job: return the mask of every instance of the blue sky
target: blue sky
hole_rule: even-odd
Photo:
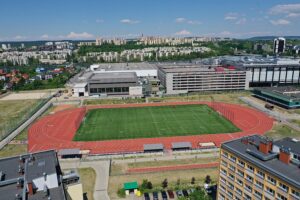
[[[5,40],[46,40],[69,39],[93,39],[98,36],[107,37],[136,37],[142,34],[147,35],[176,36],[214,36],[244,38],[265,35],[300,35],[300,2],[295,0],[180,0],[65,0],[1,0],[0,15],[0,41]]]

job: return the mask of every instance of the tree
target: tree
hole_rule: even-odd
[[[166,179],[164,179],[163,183],[162,181],[162,186],[163,188],[167,188],[168,186],[168,180]]]
[[[179,186],[181,182],[180,178],[178,178],[176,184],[178,186]]]
[[[208,184],[212,183],[211,182],[211,178],[210,175],[207,175],[205,179],[205,183]]]
[[[147,185],[147,189],[151,190],[153,187],[152,183],[149,181],[148,181]]]
[[[148,181],[147,179],[144,179],[140,187],[141,190],[147,189]]]
[[[196,190],[191,194],[190,195],[189,199],[192,200],[211,200],[211,197],[206,194],[204,190],[200,189],[201,190]]]
[[[192,183],[194,185],[196,180],[195,177],[192,177],[191,181],[191,185]]]

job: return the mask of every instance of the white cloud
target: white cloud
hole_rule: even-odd
[[[285,17],[292,18],[300,17],[300,13],[290,13]]]
[[[202,22],[197,20],[192,20],[181,17],[177,18],[175,20],[176,23],[184,23],[192,25],[198,25],[202,24]]]
[[[229,12],[231,13],[227,13],[224,18],[224,20],[237,20],[238,18],[238,13],[237,13]]]
[[[223,31],[219,34],[222,36],[228,36],[232,35],[232,33],[228,31]]]
[[[94,37],[94,35],[86,32],[79,33],[71,32],[69,34],[65,36],[65,38],[70,39],[90,39]]]
[[[105,21],[102,19],[96,19],[96,23],[103,23]]]
[[[119,21],[122,23],[127,24],[136,24],[141,22],[137,20],[127,19],[123,19]]]
[[[24,36],[18,35],[13,38],[16,40],[22,40],[27,38]]]
[[[240,25],[242,25],[246,23],[247,21],[247,19],[246,18],[242,18],[238,20],[235,22],[235,24]]]
[[[176,18],[175,21],[177,23],[182,23],[186,21],[186,19],[182,17],[178,17],[180,18]]]
[[[178,36],[191,35],[191,32],[187,30],[183,29],[185,30],[182,30],[178,32],[177,32],[174,34]]]
[[[201,25],[202,23],[202,22],[194,20],[190,20],[186,22],[189,24],[196,25]]]
[[[290,23],[291,22],[285,19],[279,19],[277,20],[270,20],[270,23],[274,25],[289,25]]]
[[[47,34],[42,35],[40,38],[43,39],[49,39],[49,35]]]
[[[277,5],[271,8],[269,12],[271,13],[269,14],[275,14],[273,15],[280,14],[285,14],[296,13],[300,13],[300,3],[296,4],[287,4]]]

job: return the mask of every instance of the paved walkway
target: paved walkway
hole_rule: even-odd
[[[290,122],[289,120],[296,119],[300,119],[300,115],[297,115],[285,114],[272,110],[267,109],[260,103],[248,97],[240,97],[241,100],[247,104],[267,114],[271,116],[282,123],[298,131],[300,131],[300,127],[299,126],[295,124]]]
[[[110,200],[110,199],[107,192],[108,186],[109,177],[109,173],[110,161],[81,161],[77,160],[73,161],[73,160],[68,161],[60,160],[60,164],[62,169],[83,168],[89,168],[90,167],[94,169],[96,173],[96,181],[94,191],[94,200]]]

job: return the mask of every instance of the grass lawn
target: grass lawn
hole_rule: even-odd
[[[277,123],[273,128],[272,130],[268,131],[265,135],[272,138],[276,140],[281,139],[285,137],[290,137],[300,139],[300,132],[297,131],[283,124],[279,123]]]
[[[206,105],[180,105],[176,106],[145,107],[135,108],[103,109],[90,110],[81,124],[74,138],[75,141],[86,141],[105,140],[118,139],[141,138],[146,138],[172,136],[193,135],[205,134],[226,133],[239,132],[238,128],[234,126],[231,122],[221,116],[208,106]]]
[[[198,185],[203,186],[206,175],[210,175],[213,182],[217,182],[218,176],[218,168],[208,168],[206,169],[183,170],[173,171],[157,172],[153,173],[139,174],[124,174],[122,175],[110,176],[109,180],[108,193],[112,200],[121,199],[117,195],[117,190],[123,187],[123,184],[126,182],[137,181],[140,185],[144,179],[148,179],[147,180],[152,182],[154,190],[158,191],[162,189],[161,184],[166,177],[168,181],[168,189],[175,189],[178,179],[180,179],[180,188],[184,188],[192,186],[190,183],[193,176],[196,179],[194,187]]]
[[[17,156],[22,154],[26,154],[27,152],[27,145],[25,144],[9,144],[4,147],[4,148],[0,150],[0,158],[6,157]]]
[[[80,180],[83,186],[83,190],[84,196],[86,196],[88,200],[92,200],[94,199],[93,196],[95,183],[96,175],[95,171],[91,168],[79,168],[78,171],[80,176]]]
[[[26,114],[40,102],[40,100],[12,100],[8,101],[0,101],[0,137],[6,133],[8,132],[6,131],[10,129],[13,127],[23,119]]]

